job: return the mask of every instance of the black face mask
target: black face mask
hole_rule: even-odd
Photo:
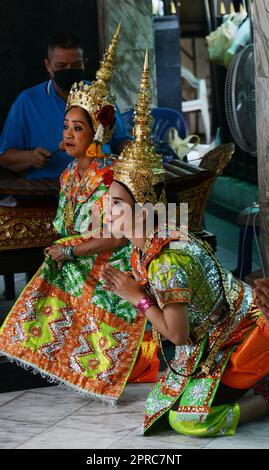
[[[76,68],[71,68],[67,69],[62,69],[55,71],[54,72],[54,79],[57,85],[62,89],[66,91],[70,91],[70,89],[73,84],[73,83],[81,81],[83,76],[84,69]]]

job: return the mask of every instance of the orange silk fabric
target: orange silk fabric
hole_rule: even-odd
[[[269,372],[269,325],[263,317],[260,317],[257,322],[254,328],[244,340],[242,344],[232,353],[221,380],[224,384],[234,388],[243,389],[251,387]]]
[[[129,377],[128,382],[137,383],[156,382],[159,369],[160,362],[157,356],[158,347],[152,338],[151,332],[147,331],[144,335],[143,339],[136,361],[133,369]]]

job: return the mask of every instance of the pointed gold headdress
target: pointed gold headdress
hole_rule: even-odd
[[[151,143],[151,129],[150,125],[152,120],[149,107],[151,101],[149,80],[148,57],[148,52],[146,51],[144,66],[142,74],[141,83],[134,114],[134,120],[135,124],[133,130],[134,141],[129,142],[120,155],[114,168],[114,180],[123,183],[132,193],[137,203],[143,204],[147,202],[157,203],[159,199],[154,190],[154,186],[159,183],[165,181],[165,171],[162,164],[161,158],[156,152],[155,146]]]
[[[90,84],[85,84],[83,81],[79,83],[74,83],[71,88],[68,98],[66,108],[67,112],[71,107],[76,106],[80,107],[86,110],[92,119],[93,127],[95,132],[94,141],[103,144],[109,141],[113,133],[115,120],[115,99],[111,94],[109,88],[109,83],[111,79],[115,57],[115,52],[120,30],[120,23],[116,30],[111,43],[103,57],[99,69],[96,73],[96,80]]]

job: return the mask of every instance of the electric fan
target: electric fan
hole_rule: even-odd
[[[256,145],[256,119],[255,96],[255,79],[254,56],[254,51],[253,44],[249,44],[234,57],[228,69],[225,85],[225,105],[226,115],[230,131],[237,145],[243,150],[256,157],[257,150]]]

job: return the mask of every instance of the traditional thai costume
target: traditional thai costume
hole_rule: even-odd
[[[200,436],[233,435],[239,420],[240,410],[237,400],[259,380],[269,372],[269,327],[262,314],[254,304],[252,291],[250,287],[232,276],[230,272],[225,271],[214,256],[209,246],[193,237],[174,229],[163,229],[155,233],[146,240],[143,250],[133,247],[131,263],[142,284],[156,299],[160,310],[170,303],[182,303],[186,305],[189,320],[190,336],[187,344],[176,346],[174,359],[168,367],[149,395],[146,404],[143,432],[147,432],[154,423],[163,415],[168,414],[169,422],[173,429],[182,434]],[[136,106],[135,124],[133,132],[136,141],[123,150],[114,173],[114,180],[126,185],[133,195],[136,202],[143,204],[149,202],[156,203],[158,199],[155,189],[155,185],[164,181],[164,170],[150,141],[148,106],[149,102],[147,65],[145,65],[138,102]],[[158,342],[166,355],[159,337]]]
[[[133,249],[131,266],[137,271],[142,284],[147,285],[157,301],[161,310],[166,305],[173,302],[187,304],[190,329],[190,337],[188,344],[176,347],[174,360],[150,393],[146,403],[144,427],[145,432],[164,414],[169,411],[169,422],[173,429],[182,434],[200,436],[233,435],[239,419],[240,411],[237,400],[269,372],[269,326],[253,301],[252,288],[233,277],[231,273],[223,270],[208,246],[190,235],[187,241],[176,239],[175,234],[171,237],[168,232],[156,233],[153,238],[147,240],[142,253]]]
[[[102,286],[103,282],[100,278],[100,271],[103,263],[108,263],[123,271],[130,271],[130,255],[131,249],[130,244],[111,252],[104,252],[98,255],[84,256],[66,260],[60,271],[55,262],[48,256],[34,277],[24,290],[9,314],[0,331],[0,352],[18,364],[41,373],[45,377],[83,393],[87,396],[114,403],[121,393],[130,375],[134,381],[155,381],[159,363],[156,357],[156,348],[148,334],[142,342],[145,326],[145,319],[135,308],[115,295],[106,292]],[[57,214],[54,223],[55,229],[63,238],[56,242],[62,245],[73,247],[86,240],[81,234],[81,227],[87,223],[89,212],[94,211],[97,205],[102,211],[103,200],[108,190],[108,179],[115,162],[111,157],[98,155],[99,144],[109,140],[112,128],[108,114],[113,117],[113,100],[108,92],[107,82],[111,77],[111,67],[118,35],[117,31],[98,72],[96,81],[89,85],[82,83],[73,85],[67,103],[67,110],[74,106],[79,106],[85,109],[91,117],[97,143],[89,147],[91,161],[88,172],[80,179],[77,161],[71,163],[61,176],[61,189]],[[137,355],[139,360],[134,368]],[[87,239],[92,238],[88,232]]]

